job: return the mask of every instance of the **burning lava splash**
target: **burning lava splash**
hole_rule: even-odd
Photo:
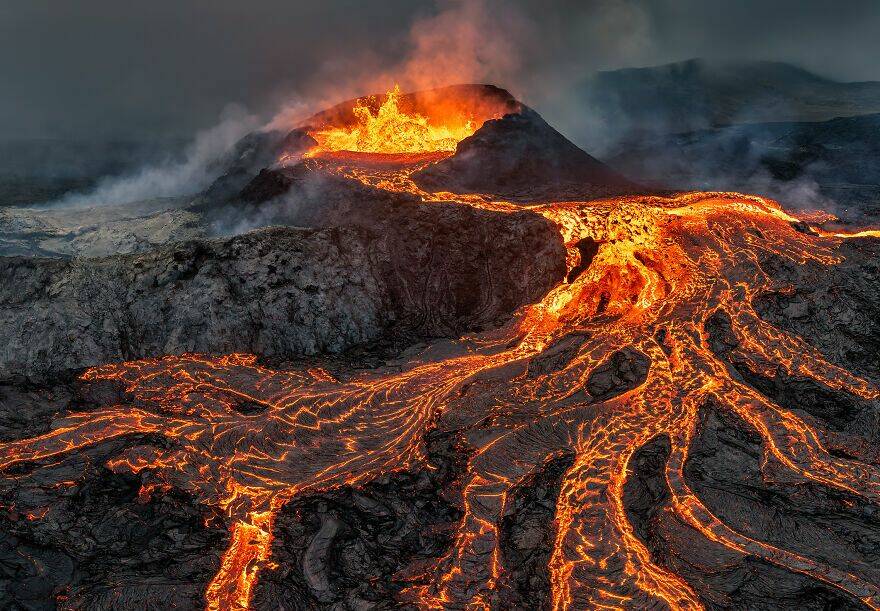
[[[763,291],[784,289],[761,267],[761,254],[832,266],[840,261],[836,248],[843,237],[795,230],[792,218],[771,200],[736,194],[694,193],[670,199],[648,197],[533,205],[532,210],[556,224],[568,248],[570,276],[540,302],[522,309],[504,328],[459,339],[439,358],[427,351],[400,369],[381,369],[339,381],[323,370],[279,371],[260,366],[252,355],[175,356],[100,366],[84,372],[83,380],[117,380],[130,392],[131,403],[62,417],[46,435],[0,445],[0,469],[28,461],[47,469],[64,454],[120,436],[146,433],[168,438],[167,450],[150,445],[133,446],[109,462],[109,469],[145,473],[148,480],[190,491],[199,502],[226,509],[231,536],[220,567],[206,591],[207,609],[246,609],[262,567],[270,566],[273,520],[280,507],[293,497],[344,485],[356,486],[393,471],[424,468],[423,436],[439,424],[464,431],[473,450],[461,483],[463,514],[452,546],[419,585],[405,590],[400,597],[425,609],[497,607],[496,585],[505,573],[498,532],[511,490],[563,451],[577,456],[564,477],[557,504],[555,541],[550,562],[553,608],[701,608],[697,595],[685,581],[655,562],[624,514],[623,489],[634,452],[660,434],[671,439],[672,452],[664,470],[674,514],[709,540],[839,587],[873,607],[880,607],[880,585],[744,535],[723,524],[688,487],[683,472],[701,405],[711,401],[751,424],[763,438],[765,458],[785,467],[795,478],[843,490],[880,503],[880,469],[830,454],[823,445],[823,432],[743,383],[710,348],[705,323],[714,313],[726,312],[739,343],[734,351],[758,371],[784,371],[867,399],[880,397],[876,386],[829,362],[804,340],[762,321],[750,303]],[[644,383],[612,398],[591,397],[586,390],[589,374],[622,349],[641,352],[651,363]],[[429,197],[408,181],[408,170],[335,166],[333,170],[380,187]],[[441,198],[500,211],[514,207],[487,197],[445,195]],[[581,261],[584,241],[596,245],[592,261]],[[556,358],[550,372],[540,363]]]
[[[460,116],[451,116],[432,120],[415,112],[408,113],[400,109],[400,88],[396,86],[385,95],[384,101],[374,115],[367,102],[375,100],[359,100],[352,110],[356,121],[352,126],[335,126],[310,132],[319,145],[306,154],[311,156],[342,151],[350,153],[383,153],[388,154],[453,152],[459,141],[471,135],[480,127],[473,119]]]

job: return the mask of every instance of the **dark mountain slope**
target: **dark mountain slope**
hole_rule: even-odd
[[[576,146],[548,124],[533,110],[525,108],[520,113],[509,114],[500,119],[488,121],[476,133],[460,142],[454,156],[433,164],[413,177],[426,190],[487,193],[509,198],[593,197],[637,191],[637,186]]]
[[[687,61],[651,67],[626,69],[597,73],[578,87],[594,120],[613,127],[617,131],[678,132],[739,123],[778,121],[821,121],[840,116],[852,116],[880,111],[880,82],[843,83],[828,79],[792,65],[778,62],[715,62],[697,59]]]
[[[835,212],[853,220],[880,219],[880,113],[864,116],[839,118],[821,122],[785,122],[742,125],[636,139],[621,145],[609,159],[611,164],[631,176],[637,176],[647,183],[660,184],[673,188],[735,190],[761,193],[776,197],[792,207],[832,206]]]

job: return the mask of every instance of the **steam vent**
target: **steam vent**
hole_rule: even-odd
[[[835,224],[833,215],[797,215],[763,195],[659,189],[629,178],[582,150],[505,90],[489,85],[459,85],[409,93],[397,88],[341,103],[285,129],[251,132],[222,156],[207,187],[175,210],[112,218],[100,234],[65,231],[9,252],[0,261],[0,471],[0,609],[359,609],[855,609],[880,607],[880,267],[880,231]]]

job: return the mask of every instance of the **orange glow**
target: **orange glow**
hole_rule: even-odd
[[[374,115],[366,100],[358,100],[353,110],[356,121],[355,125],[347,127],[333,127],[316,131],[309,134],[318,141],[318,146],[309,154],[313,156],[323,152],[346,151],[364,153],[429,153],[443,151],[454,151],[458,142],[474,133],[477,127],[472,119],[465,119],[459,116],[453,116],[431,120],[415,112],[407,113],[400,109],[400,88],[396,86],[385,95],[384,101]]]
[[[798,221],[770,199],[734,193],[693,193],[672,197],[625,197],[589,202],[539,202],[528,207],[554,224],[568,250],[568,271],[581,270],[499,329],[452,341],[441,358],[418,355],[399,366],[357,373],[342,381],[322,368],[279,371],[260,366],[253,355],[181,355],[106,365],[86,370],[81,379],[122,381],[136,406],[118,405],[59,418],[45,435],[0,444],[0,470],[24,461],[44,461],[92,444],[134,433],[161,434],[173,442],[162,448],[133,447],[108,463],[110,468],[149,473],[155,480],[190,492],[203,504],[225,510],[231,539],[205,595],[208,609],[248,609],[260,572],[270,561],[273,517],[289,498],[341,486],[358,486],[388,472],[426,468],[423,436],[445,418],[476,423],[460,488],[462,515],[451,548],[401,597],[421,608],[493,608],[493,596],[505,570],[499,538],[501,520],[510,509],[508,493],[560,452],[576,454],[560,488],[549,571],[553,609],[646,608],[698,609],[701,601],[684,580],[656,562],[627,519],[622,497],[631,459],[641,446],[661,434],[669,438],[672,450],[664,473],[672,496],[666,509],[707,539],[841,589],[880,609],[880,588],[853,573],[744,536],[720,522],[687,487],[682,473],[702,405],[709,401],[738,415],[762,437],[766,456],[797,477],[877,502],[880,498],[880,467],[829,453],[816,426],[751,389],[711,349],[704,322],[715,312],[726,312],[737,343],[733,352],[757,371],[778,370],[868,399],[878,399],[880,392],[872,383],[834,364],[802,338],[762,321],[751,304],[755,297],[778,286],[757,262],[760,255],[831,267],[842,261],[838,246],[845,237],[879,237],[876,231],[843,234],[799,231],[791,223]],[[345,156],[312,158],[306,163],[382,189],[504,213],[517,213],[524,208],[483,195],[429,194],[417,188],[409,176],[427,161],[372,165]],[[585,384],[594,370],[623,348],[639,351],[651,360],[646,380],[638,387],[608,399],[588,397]],[[548,372],[532,366],[542,354],[573,338],[578,342],[569,360]],[[588,237],[599,245],[591,264],[581,269],[577,244]],[[371,135],[361,145],[358,134],[349,146],[380,147]],[[261,408],[245,414],[235,408],[243,401]]]
[[[248,521],[237,521],[232,528],[232,541],[222,560],[220,569],[208,587],[206,594],[206,608],[210,611],[239,611],[249,608],[253,588],[261,565],[268,560],[270,549],[273,512],[259,512],[250,515]]]
[[[866,229],[852,232],[830,232],[818,230],[816,231],[822,235],[833,237],[846,239],[863,238],[880,238],[880,229]]]

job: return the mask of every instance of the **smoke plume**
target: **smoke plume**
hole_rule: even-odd
[[[73,207],[120,204],[154,198],[175,197],[198,193],[209,185],[222,171],[222,161],[239,139],[259,126],[259,120],[239,107],[229,107],[224,112],[219,123],[214,127],[198,133],[193,142],[187,149],[182,162],[169,160],[161,164],[148,166],[128,175],[109,177],[100,180],[94,190],[86,193],[71,193],[48,205]]]

